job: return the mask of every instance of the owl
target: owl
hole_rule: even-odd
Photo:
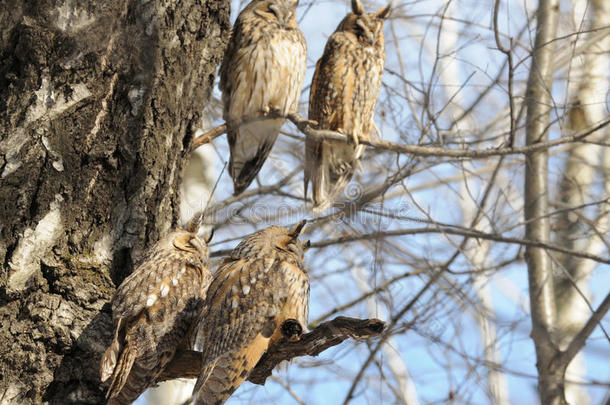
[[[178,346],[184,341],[189,327],[200,313],[212,277],[209,269],[208,240],[204,241],[195,234],[200,224],[195,219],[185,229],[179,228],[162,239],[146,252],[144,258],[133,273],[124,280],[115,293],[112,303],[114,338],[101,360],[100,368],[101,382],[111,379],[107,394],[110,404],[130,404],[152,384],[172,358]]]
[[[365,14],[360,0],[352,0],[352,11],[343,19],[327,42],[323,55],[317,62],[310,91],[309,108],[309,119],[318,122],[318,128],[337,131],[351,138],[353,142],[349,144],[336,141],[316,141],[310,138],[306,139],[304,189],[306,199],[309,181],[312,183],[312,195],[315,209],[322,211],[329,207],[340,195],[352,177],[365,148],[358,144],[358,138],[370,139],[375,128],[373,118],[377,98],[379,94],[385,59],[384,40],[382,30],[384,22],[390,12],[390,5],[381,8],[375,13]]]
[[[298,102],[306,71],[306,43],[303,33],[299,30],[296,19],[296,8],[299,0],[254,0],[245,7],[236,20],[220,71],[220,88],[222,92],[223,116],[229,127],[227,134],[230,151],[229,172],[234,182],[234,194],[238,195],[248,187],[258,173],[271,150],[285,119],[260,120],[231,128],[230,123],[235,119],[263,116],[271,112],[283,115],[296,111]]]
[[[304,252],[309,248],[309,241],[303,243],[297,239],[305,223],[303,221],[291,230],[274,225],[246,237],[225,260],[214,274],[200,319],[192,335],[193,348],[202,352],[202,368],[193,392],[193,404],[211,405],[224,403],[247,377],[265,351],[283,337],[297,341],[308,323],[309,279],[304,263]]]

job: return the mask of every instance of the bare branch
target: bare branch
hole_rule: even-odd
[[[442,233],[458,235],[474,238],[492,240],[499,242],[517,244],[537,248],[546,249],[563,253],[596,261],[601,263],[610,264],[610,258],[602,257],[583,252],[572,250],[556,245],[547,242],[502,236],[468,229],[452,227],[436,227],[415,228],[392,230],[372,233],[359,235],[350,235],[338,238],[311,243],[311,248],[319,248],[331,245],[368,239],[374,239],[386,237],[430,233]]]
[[[267,378],[271,375],[272,371],[280,362],[302,356],[316,356],[326,349],[337,345],[349,338],[362,340],[381,335],[385,329],[385,323],[377,319],[360,319],[344,317],[337,317],[330,321],[321,324],[312,331],[301,336],[300,341],[290,342],[284,339],[275,344],[264,354],[250,374],[247,380],[255,384],[264,385]],[[159,382],[171,379],[182,378],[197,378],[201,369],[201,353],[196,351],[184,350],[176,353],[175,357],[158,379]]]
[[[559,357],[558,362],[560,368],[565,368],[574,357],[584,346],[586,341],[599,323],[610,309],[610,294],[609,292],[596,311],[591,316],[585,325],[569,344],[565,351],[563,351]]]
[[[493,148],[481,150],[450,149],[439,147],[431,147],[415,145],[409,145],[388,141],[359,138],[358,143],[382,150],[419,156],[426,156],[449,157],[461,159],[479,159],[496,156],[528,154],[541,151],[564,144],[578,142],[610,124],[610,118],[589,129],[571,136],[564,136],[551,142],[540,142],[527,146],[515,148],[511,147],[499,148]],[[332,140],[351,144],[352,139],[338,132],[327,130],[319,130],[312,127],[312,122],[295,113],[291,113],[286,116],[271,113],[265,116],[253,117],[246,117],[234,121],[230,125],[240,125],[261,120],[285,118],[293,122],[302,133],[313,138],[321,140]],[[228,124],[225,123],[194,139],[191,145],[191,151],[207,143],[226,132]]]

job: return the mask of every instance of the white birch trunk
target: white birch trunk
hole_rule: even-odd
[[[570,93],[572,106],[569,112],[568,127],[570,131],[582,131],[605,119],[605,98],[609,89],[608,74],[610,67],[610,35],[590,47],[589,52],[573,61],[574,65]],[[590,315],[591,311],[587,302],[591,299],[588,287],[588,282],[595,265],[593,261],[575,258],[570,256],[560,256],[560,263],[566,273],[557,284],[557,294],[559,342],[561,350],[565,349],[576,333],[584,326]],[[562,183],[560,199],[565,208],[581,206],[591,199],[596,172],[606,148],[590,143],[576,143],[570,148]],[[588,230],[583,228],[582,209],[577,209],[559,217],[558,238],[561,245],[573,250],[599,254],[603,249],[603,243],[595,233],[592,237],[582,236]],[[591,22],[589,27],[585,18],[586,2],[582,0],[574,0],[574,28],[583,30],[588,28],[593,32],[604,27],[610,31],[610,5],[607,1],[599,0],[591,2]],[[569,403],[587,405],[590,401],[589,395],[583,385],[569,383],[569,381],[584,381],[586,372],[582,351],[570,363],[566,372],[566,398]],[[600,204],[597,223],[593,224],[601,234],[606,234],[608,229],[607,214],[608,204]],[[591,137],[597,141],[607,138],[608,129],[603,129]],[[608,176],[606,175],[606,197],[608,194]],[[608,159],[606,152],[603,159]],[[600,167],[607,167],[608,162]]]
[[[460,87],[460,71],[457,61],[457,55],[452,55],[458,47],[459,22],[455,19],[449,18],[444,21],[439,47],[440,54],[444,56],[439,61],[439,75],[443,84],[447,86],[446,97],[454,101],[447,109],[454,119],[463,113],[461,93],[454,94]],[[500,359],[496,337],[496,329],[494,323],[490,320],[494,315],[493,301],[489,286],[490,280],[486,273],[473,274],[476,295],[481,308],[475,317],[478,325],[486,364],[498,364]],[[476,185],[468,180],[465,173],[471,173],[477,169],[467,160],[464,164],[464,178],[460,185],[462,218],[466,227],[470,226],[476,214],[477,205],[467,190],[476,190]],[[491,403],[501,405],[509,405],[508,386],[505,375],[499,370],[489,367],[487,371],[487,394]],[[477,247],[474,251],[466,249],[464,254],[472,264],[473,270],[484,267],[490,246],[489,241],[475,241]],[[462,131],[467,134],[473,126],[472,118],[468,117],[455,127],[458,134]],[[457,17],[456,2],[452,2],[446,11],[446,17]],[[487,233],[490,228],[483,217],[476,229]]]
[[[416,388],[405,362],[400,354],[397,350],[398,346],[394,338],[388,338],[384,344],[382,349],[386,357],[387,365],[393,376],[396,383],[401,402],[407,405],[419,405],[418,397]],[[362,294],[370,293],[371,289],[370,284],[365,271],[362,267],[357,266],[352,269],[351,274]],[[389,319],[387,312],[382,306],[378,306],[373,295],[365,300],[369,316],[381,319]]]

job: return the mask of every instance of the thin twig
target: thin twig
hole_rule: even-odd
[[[351,235],[333,239],[329,239],[317,242],[311,243],[311,248],[320,248],[332,245],[377,238],[382,237],[386,237],[432,233],[443,233],[464,236],[471,238],[492,240],[498,242],[515,244],[551,250],[595,261],[601,263],[610,264],[610,258],[603,257],[569,249],[553,244],[511,237],[506,237],[499,235],[491,234],[474,230],[463,229],[452,227],[427,227],[391,230],[359,235]]]
[[[445,269],[444,265],[432,275],[428,281],[419,291],[399,312],[394,315],[388,324],[387,329],[391,329],[415,304],[421,297],[438,279],[443,273]],[[352,398],[356,387],[363,376],[366,369],[385,342],[391,335],[390,333],[386,333],[381,338],[376,345],[371,351],[367,359],[361,367],[359,372],[354,379],[344,400],[343,405],[347,405]]]
[[[500,39],[498,27],[498,19],[500,0],[496,0],[494,7],[494,36],[497,48],[507,56],[508,68],[508,92],[510,115],[510,129],[508,146],[511,147],[514,145],[515,127],[515,115],[514,113],[515,109],[513,91],[514,65],[512,56],[513,38],[510,38],[510,49],[505,48],[502,44]]]

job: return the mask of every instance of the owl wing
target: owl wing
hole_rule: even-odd
[[[173,356],[176,348],[192,320],[201,309],[206,287],[209,283],[211,276],[206,268],[177,260],[161,260],[155,257],[150,257],[141,264],[136,271],[125,280],[118,289],[113,302],[113,316],[116,329],[112,343],[102,358],[100,369],[102,382],[112,376],[107,396],[115,398],[114,403],[129,403],[137,398],[154,380]]]
[[[234,79],[231,75],[232,65],[235,61],[237,52],[240,48],[238,38],[240,38],[244,35],[243,30],[243,21],[242,14],[240,14],[234,24],[231,33],[219,71],[220,80],[219,81],[219,88],[222,93],[222,98],[225,111],[228,111],[230,98],[233,90],[232,86]]]
[[[224,402],[246,378],[270,344],[281,338],[281,325],[285,319],[295,318],[305,328],[307,320],[309,283],[306,274],[299,267],[278,259],[262,258],[258,259],[242,259],[228,263],[219,269],[210,288],[196,347],[202,351],[203,359],[203,367],[194,390],[195,404],[214,404]]]
[[[154,260],[145,260],[137,269],[122,282],[116,292],[112,302],[113,320],[117,321],[121,318],[126,320],[130,320],[137,317],[145,310],[148,299],[151,294],[154,294],[160,290],[160,280],[156,271],[156,266],[154,266]]]
[[[102,357],[100,365],[100,373],[101,381],[104,382],[113,375],[122,350],[125,345],[126,328],[128,328],[142,315],[145,308],[147,300],[152,291],[159,291],[159,286],[155,279],[155,272],[151,265],[153,260],[146,260],[130,275],[123,281],[115,293],[112,302],[113,324],[115,330],[113,340]],[[133,364],[133,361],[128,362]]]

